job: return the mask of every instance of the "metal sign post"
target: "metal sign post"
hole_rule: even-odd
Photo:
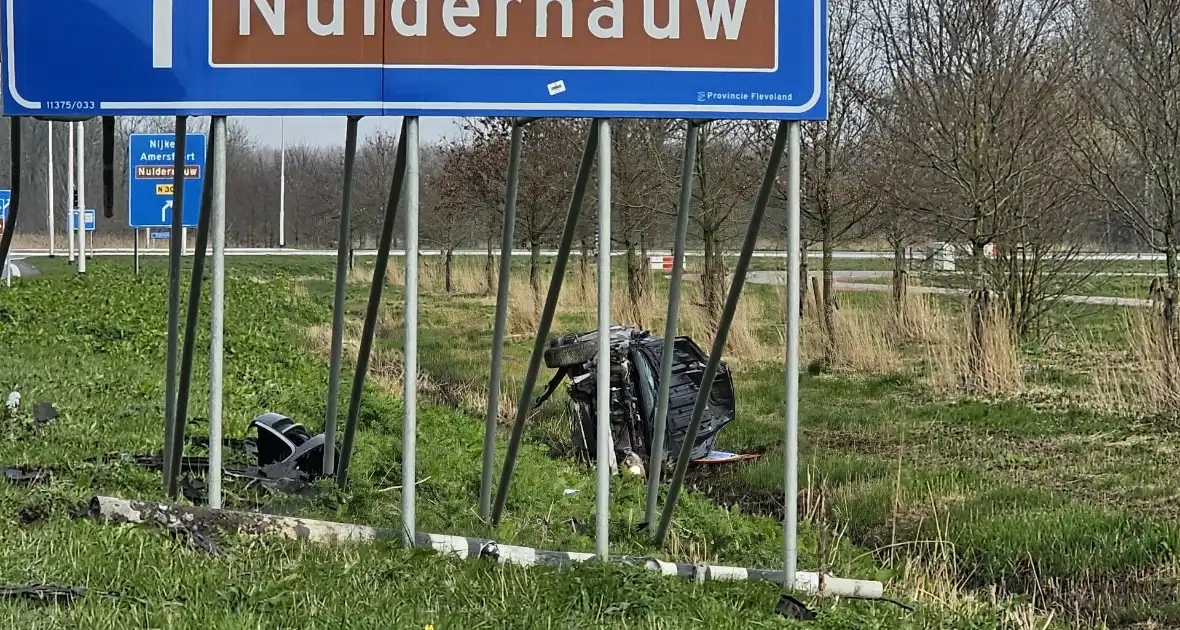
[[[749,222],[738,261],[733,272],[733,277],[717,327],[717,331],[696,397],[689,425],[678,457],[674,474],[669,486],[668,495],[655,535],[656,544],[663,545],[692,454],[692,449],[706,410],[734,316],[740,299],[750,261],[755,248],[762,221],[778,172],[787,138],[788,122],[780,122],[758,195]]]
[[[0,216],[0,271],[4,272],[7,285],[11,283],[8,257],[15,232],[19,211],[21,179],[22,141],[22,126],[20,118],[14,116],[10,121],[10,178],[12,190],[1,192],[6,193],[0,201],[0,206],[3,210]]]
[[[598,139],[598,271],[597,321],[598,325],[596,369],[596,521],[595,550],[599,558],[605,561],[609,558],[610,484],[612,448],[610,416],[611,384],[610,338],[611,316],[611,164],[611,137],[609,120],[596,120]]]
[[[800,269],[801,265],[800,236],[800,143],[800,124],[796,122],[785,123],[789,128],[788,153],[788,240],[787,345],[785,363],[785,393],[784,488],[785,513],[784,518],[784,585],[788,588],[794,588],[797,572],[797,557],[798,429],[800,326],[800,312],[797,306],[800,300],[801,286]]]
[[[403,122],[396,155],[393,176],[386,203],[385,213],[374,268],[370,291],[357,358],[341,450],[335,472],[339,487],[345,487],[358,423],[363,393],[382,294],[386,282],[385,277],[396,219],[397,208],[400,200],[407,168],[407,141],[409,120],[407,116]]]
[[[172,456],[173,431],[176,418],[177,372],[179,353],[179,339],[181,255],[180,242],[176,237],[181,230],[186,189],[183,173],[187,136],[187,116],[176,116],[173,146],[173,178],[174,198],[170,207],[164,209],[171,212],[170,221],[168,303],[165,396],[165,437],[163,453],[165,462],[164,486],[169,496],[175,496],[176,480],[170,476],[169,469]]]
[[[86,250],[86,237],[84,229],[78,229],[76,217],[85,207],[85,145],[84,122],[78,121],[78,131],[75,137],[76,141],[77,164],[76,175],[76,200],[74,206],[74,214],[71,218],[71,223],[76,232],[78,245],[77,268],[78,273],[82,274],[86,272],[87,255]]]
[[[669,288],[668,304],[659,375],[656,410],[653,419],[654,424],[652,444],[650,448],[648,479],[644,521],[649,527],[656,518],[666,436],[666,424],[682,285],[688,224],[691,210],[698,132],[698,124],[689,120],[686,125],[685,143],[683,153],[671,276]]]
[[[351,198],[357,148],[359,117],[349,116],[346,123],[343,194],[338,236],[331,341],[328,396],[326,401],[325,440],[323,470],[330,473],[335,467],[335,456],[337,444],[338,409],[340,377],[343,351],[343,341],[348,279],[348,257],[351,234]]]
[[[47,188],[47,221],[49,258],[55,258],[56,254],[55,243],[55,206],[54,202],[55,184],[54,161],[53,157],[54,145],[54,125],[53,121],[48,121],[47,168],[48,183]]]
[[[195,253],[192,267],[182,352],[180,359],[177,395],[170,434],[171,447],[165,469],[167,492],[172,499],[176,496],[184,443],[191,389],[193,354],[195,350],[196,324],[199,317],[205,260],[212,217],[215,192],[211,190],[216,182],[211,178],[204,178],[200,201]],[[184,145],[177,142],[176,162],[181,162]],[[224,124],[215,125],[215,133],[224,129]],[[181,213],[173,213],[174,224],[180,218]],[[225,140],[214,135],[214,145]],[[174,171],[176,177],[182,177],[181,168]],[[176,240],[171,239],[174,254]]]
[[[496,306],[492,345],[491,365],[489,378],[479,501],[480,518],[487,522],[491,517],[492,487],[495,459],[496,430],[499,422],[499,404],[504,348],[507,324],[511,261],[514,233],[516,208],[520,178],[520,164],[523,139],[523,127],[528,121],[513,119],[509,147],[509,160],[506,181],[506,195],[503,217]]]
[[[68,255],[68,262],[73,265],[75,261],[75,240],[74,223],[72,219],[72,212],[78,207],[75,176],[75,122],[67,122],[68,129],[67,150],[67,196],[68,200],[67,211]]]
[[[407,155],[405,237],[405,270],[404,291],[405,299],[404,322],[403,403],[402,508],[403,525],[402,530],[403,542],[408,546],[413,546],[416,532],[416,449],[417,431],[416,396],[418,384],[417,379],[417,348],[419,257],[420,151],[419,117],[406,117]]]
[[[227,122],[225,117],[213,117],[211,124],[213,143],[212,201],[211,205],[212,259],[210,338],[209,453],[209,465],[207,481],[209,507],[217,509],[222,507],[222,432],[223,372],[225,276],[226,188]],[[199,226],[196,258],[204,255],[204,245],[201,241]],[[194,283],[201,281],[194,273]]]

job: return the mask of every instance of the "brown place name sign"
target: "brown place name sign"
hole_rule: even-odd
[[[211,63],[220,66],[419,66],[488,68],[573,67],[635,69],[770,71],[776,69],[777,0],[211,0]]]

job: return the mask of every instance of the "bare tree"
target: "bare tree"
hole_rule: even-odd
[[[749,129],[742,123],[731,121],[716,121],[701,126],[698,133],[692,200],[691,225],[703,250],[703,271],[701,277],[702,305],[715,321],[720,315],[726,293],[726,274],[723,254],[725,246],[741,232],[740,224],[755,194],[762,170],[757,151],[751,148]],[[658,189],[664,197],[662,205],[664,214],[674,214],[677,202],[676,198],[683,151],[683,127],[663,136],[653,137],[653,145],[647,152],[653,177],[662,173],[666,184]]]
[[[1154,251],[1164,253],[1166,264],[1163,292],[1163,321],[1170,343],[1173,363],[1180,352],[1180,328],[1176,320],[1176,303],[1180,272],[1178,256],[1180,232],[1180,4],[1174,0],[1094,0],[1082,21],[1089,54],[1083,66],[1086,80],[1079,93],[1084,95],[1092,110],[1092,124],[1079,127],[1076,135],[1080,167],[1090,189],[1134,230],[1135,234]]]
[[[506,176],[511,128],[511,120],[504,118],[478,118],[465,121],[462,128],[466,137],[462,140],[463,152],[452,154],[446,176],[452,188],[452,194],[461,195],[469,207],[484,217],[486,255],[485,260],[485,294],[490,295],[494,292],[497,273],[494,245],[500,241],[499,236],[502,226],[506,189]]]
[[[1014,280],[1009,274],[989,272],[986,247],[996,242],[1020,257],[1028,248],[1014,239],[1037,237],[1044,239],[1063,238],[1063,231],[1044,229],[1043,223],[1063,214],[1076,195],[1076,186],[1063,176],[1068,127],[1077,121],[1077,95],[1071,80],[1076,59],[1069,36],[1073,7],[1070,0],[872,0],[879,56],[891,87],[878,103],[878,122],[890,128],[892,137],[903,143],[913,177],[896,179],[894,184],[915,183],[906,194],[938,231],[967,246],[971,257],[974,358],[981,360],[985,319],[993,289],[1012,297],[1009,287],[994,284]],[[1037,247],[1052,248],[1061,242],[1040,242]],[[1013,325],[1023,331],[1029,322],[1018,322]]]
[[[869,151],[868,131],[872,120],[869,111],[872,52],[869,39],[870,25],[865,0],[850,0],[832,5],[829,18],[829,118],[803,126],[801,161],[802,188],[801,211],[805,229],[804,241],[820,243],[822,248],[822,294],[818,299],[822,305],[820,312],[821,329],[825,331],[825,355],[830,356],[837,341],[833,328],[836,300],[832,259],[835,248],[843,239],[861,234],[867,226],[865,220],[873,214],[880,198],[876,191],[870,188],[865,173]],[[757,148],[764,149],[771,145],[775,124],[754,125]],[[788,193],[786,177],[778,177],[775,188],[776,206],[785,207]]]
[[[423,183],[421,228],[424,240],[440,248],[444,258],[445,291],[451,294],[454,290],[454,251],[473,235],[472,209],[461,179],[456,176],[462,173],[468,147],[455,143],[431,147],[422,160]]]
[[[637,309],[650,290],[650,276],[646,263],[650,234],[662,225],[654,220],[662,209],[666,213],[669,208],[663,205],[667,200],[666,189],[669,182],[659,173],[653,173],[645,152],[656,146],[662,146],[669,134],[669,122],[664,120],[618,120],[612,126],[612,205],[617,221],[612,222],[615,238],[623,247],[625,259],[627,294],[632,310]]]

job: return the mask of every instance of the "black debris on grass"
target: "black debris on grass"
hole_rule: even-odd
[[[89,589],[82,587],[65,587],[42,585],[31,585],[27,586],[0,586],[0,598],[7,599],[18,599],[34,603],[51,604],[68,606],[73,604],[75,600],[85,596],[89,593]]]
[[[4,469],[4,477],[7,482],[17,485],[50,485],[52,474],[48,469],[36,468],[10,467]]]
[[[808,621],[816,619],[817,615],[799,600],[785,593],[780,596],[775,609],[778,614],[789,619]]]
[[[227,558],[227,554],[215,543],[211,535],[200,531],[195,523],[189,523],[175,522],[168,529],[174,540],[193,549],[203,551],[211,556],[222,559]]]
[[[49,517],[52,511],[49,506],[41,505],[32,505],[21,509],[18,514],[18,520],[23,525],[30,525],[43,520]]]
[[[33,414],[34,421],[39,425],[45,424],[59,417],[59,411],[52,403],[46,402],[40,402],[35,408]]]

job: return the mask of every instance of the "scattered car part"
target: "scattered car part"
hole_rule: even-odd
[[[775,609],[778,614],[789,619],[798,620],[813,620],[817,618],[816,613],[810,610],[807,606],[797,599],[785,593],[782,593],[776,605]]]
[[[644,475],[642,463],[650,456],[656,402],[659,386],[659,368],[663,353],[663,339],[647,331],[628,326],[612,326],[610,330],[611,346],[611,403],[610,418],[615,460],[624,462],[623,468],[635,474]],[[562,335],[552,340],[545,354],[546,365],[559,369],[533,405],[537,408],[552,395],[562,380],[569,379],[567,407],[571,424],[570,429],[576,457],[581,461],[592,462],[595,454],[596,399],[597,331]],[[686,435],[708,357],[690,337],[680,336],[675,339],[664,451],[666,461],[675,461]],[[734,387],[729,369],[722,361],[710,397],[710,403],[692,450],[693,460],[707,459],[711,454],[719,432],[736,418]]]
[[[38,424],[45,424],[59,417],[59,411],[52,403],[46,402],[40,402],[34,409],[33,415],[34,421]]]
[[[50,515],[51,508],[43,505],[35,505],[22,508],[18,513],[18,520],[23,525],[30,525],[45,519]]]
[[[250,457],[256,459],[258,454],[258,448],[255,440],[248,438],[241,439],[237,438],[223,438],[222,444],[224,448],[236,450],[240,451]],[[208,436],[198,435],[188,436],[188,443],[194,446],[209,448],[209,440]]]
[[[759,459],[762,455],[759,453],[745,453],[741,454],[721,451],[711,451],[707,456],[693,460],[696,464],[715,464],[734,463],[744,461],[751,461]]]
[[[14,467],[4,469],[4,478],[10,483],[21,485],[49,485],[51,481],[51,472],[47,469],[35,469]]]
[[[549,346],[543,353],[543,359],[547,367],[554,368],[566,368],[585,363],[593,359],[597,353],[597,330],[580,333],[570,333],[554,338],[549,342]],[[626,326],[612,326],[609,330],[612,346],[616,341],[625,342],[631,334],[634,329]]]
[[[271,471],[267,476],[271,478],[288,477],[299,471],[313,478],[322,476],[323,451],[325,447],[325,439],[323,434],[312,436],[304,427],[285,416],[272,412],[267,412],[253,419],[247,428],[257,428],[258,434],[257,444],[258,462],[262,469]]]
[[[215,544],[211,536],[200,531],[192,524],[177,521],[169,525],[168,530],[174,540],[191,548],[202,551],[214,557],[225,559],[227,555],[222,549]]]
[[[76,599],[86,596],[90,590],[84,587],[63,587],[43,585],[32,585],[28,586],[0,586],[0,598],[11,599],[22,599],[33,602],[62,605],[71,605]]]

